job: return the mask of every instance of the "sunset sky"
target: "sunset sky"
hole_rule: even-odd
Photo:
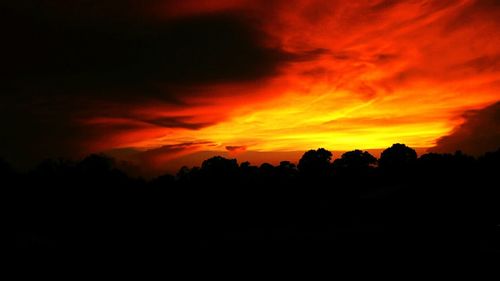
[[[182,165],[196,165],[207,156],[219,154],[255,163],[297,159],[305,150],[322,147],[334,151],[345,151],[355,149],[382,149],[399,142],[424,151],[453,152],[458,149],[477,155],[500,146],[500,1],[492,0],[362,1],[330,0],[53,0],[6,0],[0,4],[2,41],[1,130],[0,157],[25,165],[49,157],[80,157],[89,153],[102,152],[157,169],[176,170]]]

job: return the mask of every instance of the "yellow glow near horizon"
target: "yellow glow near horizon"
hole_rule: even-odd
[[[183,90],[188,92],[181,105],[137,105],[134,114],[151,119],[171,118],[189,124],[203,124],[199,127],[179,126],[175,127],[145,125],[142,132],[125,132],[108,145],[112,147],[131,147],[142,150],[166,147],[166,154],[180,151],[224,151],[229,147],[265,152],[300,151],[321,147],[332,150],[371,149],[387,148],[394,143],[404,143],[412,147],[432,147],[439,138],[448,134],[461,123],[465,112],[480,109],[500,100],[500,48],[498,10],[489,9],[478,1],[470,0],[443,3],[439,1],[403,1],[381,7],[367,1],[298,0],[265,8],[253,5],[251,0],[241,2],[241,11],[266,19],[257,26],[264,35],[262,44],[292,54],[298,54],[299,59],[281,64],[275,73],[256,81],[231,81],[201,85],[179,90],[181,98]]]
[[[310,148],[321,147],[338,150],[347,150],[359,148],[383,148],[397,142],[402,142],[415,147],[431,147],[437,138],[449,132],[457,123],[452,122],[448,119],[437,118],[451,113],[445,113],[439,104],[433,105],[425,105],[427,118],[422,118],[423,111],[421,107],[413,105],[405,109],[394,104],[394,98],[379,98],[367,101],[360,100],[353,95],[346,92],[326,92],[328,93],[303,95],[296,93],[285,94],[281,98],[268,103],[265,107],[252,111],[241,105],[241,111],[247,114],[238,114],[226,121],[194,132],[187,130],[177,132],[178,141],[194,139],[203,140],[209,140],[217,145],[207,146],[205,150],[224,150],[224,146],[245,146],[249,149],[256,151],[290,151],[305,150]],[[164,143],[173,139],[171,135],[158,139],[158,143]],[[400,95],[410,95],[413,93],[400,93]]]

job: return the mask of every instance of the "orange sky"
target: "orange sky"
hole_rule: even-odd
[[[184,117],[187,123],[208,123],[212,125],[198,129],[176,128],[162,128],[149,125],[140,130],[109,136],[110,140],[102,149],[131,147],[141,150],[192,143],[187,151],[225,151],[227,146],[243,147],[248,151],[266,152],[287,151],[302,151],[312,148],[324,147],[333,150],[349,150],[359,148],[383,148],[399,141],[413,147],[432,147],[437,139],[449,133],[462,122],[462,113],[468,110],[479,109],[499,100],[500,77],[499,72],[500,44],[498,12],[471,0],[453,1],[364,1],[329,1],[322,1],[248,1],[204,1],[204,5],[198,5],[198,1],[184,1],[173,6],[163,6],[169,16],[182,16],[186,14],[237,10],[248,17],[262,32],[262,43],[292,53],[311,54],[306,58],[283,64],[277,75],[256,81],[211,83],[189,89],[199,93],[183,100],[188,106],[177,107],[170,104],[143,105],[131,109],[137,114],[153,118],[168,117]],[[129,122],[126,120],[107,120],[96,118],[85,122]],[[166,159],[175,159],[178,155],[171,152]]]
[[[199,157],[220,154],[254,162],[276,162],[277,157],[289,156],[292,161],[304,151],[321,147],[334,151],[387,148],[394,143],[403,143],[416,148],[434,147],[445,136],[490,122],[477,117],[470,125],[463,125],[473,112],[490,107],[487,113],[478,116],[496,116],[494,104],[500,100],[500,6],[496,0],[422,0],[408,1],[386,0],[371,1],[329,0],[164,0],[53,1],[39,6],[32,0],[19,0],[2,3],[10,16],[0,19],[10,55],[4,61],[8,81],[0,98],[1,136],[5,143],[0,148],[0,157],[36,159],[59,156],[80,156],[95,152],[102,152],[159,167],[201,164]],[[454,145],[441,144],[448,150],[461,149],[457,137],[443,139]],[[463,131],[456,136],[471,136]]]

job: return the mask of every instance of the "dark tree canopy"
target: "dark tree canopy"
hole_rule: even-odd
[[[81,170],[85,172],[92,173],[103,173],[108,172],[114,168],[115,164],[115,160],[112,158],[108,157],[104,155],[92,154],[87,157],[82,161],[78,165]]]
[[[214,169],[218,170],[219,169],[225,169],[227,168],[232,169],[236,169],[238,166],[236,159],[227,159],[223,157],[219,156],[215,156],[202,162],[202,169],[208,169],[206,170]]]
[[[249,168],[250,166],[251,168],[251,163],[248,161],[244,161],[246,162],[242,162],[240,165],[240,168],[245,169]]]
[[[209,175],[215,177],[226,177],[233,176],[237,174],[239,169],[239,166],[236,159],[227,159],[220,156],[216,156],[206,160],[202,162],[201,171],[204,175]]]
[[[268,163],[264,163],[260,165],[259,170],[262,174],[266,175],[273,174],[274,170],[274,166]]]
[[[294,164],[289,161],[281,161],[279,167],[281,169],[295,169],[295,164]]]
[[[323,252],[336,253],[343,259],[354,251],[354,255],[387,253],[400,258],[402,251],[411,255],[448,252],[476,255],[483,251],[500,252],[500,215],[498,177],[500,162],[500,150],[489,153],[477,159],[459,152],[452,154],[426,154],[417,159],[414,150],[402,144],[396,144],[383,152],[380,167],[375,166],[376,158],[361,149],[347,152],[331,164],[332,153],[322,148],[305,152],[297,167],[291,161],[283,161],[275,166],[267,163],[257,166],[218,156],[204,161],[200,167],[183,167],[176,176],[164,175],[151,180],[134,178],[121,171],[121,162],[102,155],[93,155],[76,162],[58,159],[45,161],[34,170],[26,173],[12,170],[7,163],[0,160],[0,189],[8,200],[9,219],[7,227],[15,237],[19,247],[38,249],[74,250],[79,253],[87,250],[92,257],[104,248],[120,254],[124,250],[140,257],[144,248],[176,254],[204,252],[211,256],[213,252],[222,250],[233,255],[235,249],[248,253],[251,246],[258,258],[268,249],[282,243],[279,250],[289,249],[291,240],[301,256],[312,256],[308,249],[319,249]]]
[[[401,169],[409,166],[413,164],[417,159],[417,154],[415,150],[403,144],[396,143],[382,152],[381,156],[379,160],[379,167],[385,169]]]
[[[306,175],[323,175],[327,173],[330,168],[331,164],[331,159],[333,155],[331,152],[323,148],[320,148],[316,150],[310,150],[305,153],[301,158],[297,167],[300,172]]]
[[[489,152],[479,158],[479,163],[480,161],[481,166],[496,169],[500,169],[500,148],[494,152]]]
[[[5,177],[9,175],[13,172],[12,169],[8,163],[1,158],[0,159],[0,178],[1,178]]]
[[[342,154],[341,158],[334,161],[335,168],[348,169],[356,170],[365,169],[377,163],[377,159],[368,152],[359,150],[350,151]]]

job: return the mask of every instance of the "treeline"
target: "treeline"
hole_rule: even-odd
[[[79,162],[60,160],[46,160],[29,173],[17,173],[6,163],[0,161],[0,178],[8,212],[7,226],[13,238],[6,243],[25,250],[48,249],[69,253],[77,251],[110,252],[114,253],[165,250],[178,254],[192,251],[211,250],[252,253],[260,251],[298,251],[304,253],[327,249],[338,254],[415,253],[435,252],[444,253],[499,252],[500,190],[498,179],[500,168],[500,150],[475,158],[459,152],[452,154],[426,154],[418,157],[414,150],[402,144],[395,144],[381,153],[380,160],[361,150],[349,151],[332,162],[332,153],[322,148],[305,152],[297,165],[286,160],[276,166],[265,164],[254,166],[247,162],[238,164],[236,160],[214,157],[204,161],[200,167],[183,168],[175,175],[164,175],[148,181],[130,176],[119,169],[120,163],[103,155],[92,155]]]

